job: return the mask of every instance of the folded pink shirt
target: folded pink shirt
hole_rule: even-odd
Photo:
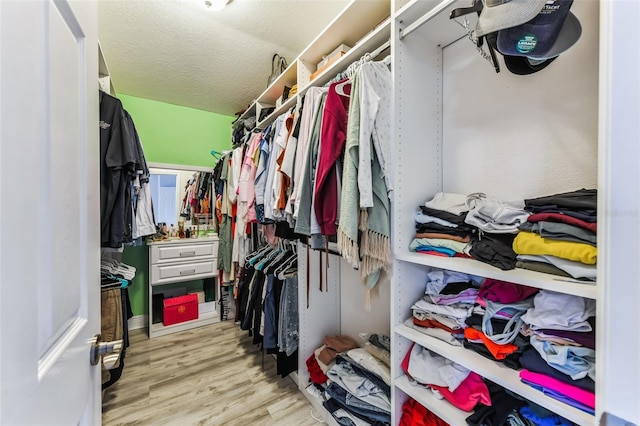
[[[520,370],[520,378],[539,385],[567,396],[576,401],[588,407],[595,408],[595,394],[582,389],[560,381],[547,375],[535,373],[527,370]]]

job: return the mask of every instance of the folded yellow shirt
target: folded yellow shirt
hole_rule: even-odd
[[[556,240],[541,237],[537,234],[530,232],[520,231],[513,242],[513,249],[516,254],[543,255],[551,255],[570,260],[581,262],[585,264],[596,264],[597,254],[597,248],[587,244],[575,242]]]

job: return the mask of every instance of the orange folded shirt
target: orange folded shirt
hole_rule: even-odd
[[[481,340],[494,357],[498,360],[502,360],[506,358],[506,356],[518,350],[518,346],[511,344],[500,345],[495,343],[488,338],[483,332],[477,330],[472,327],[469,327],[464,330],[464,336],[469,340],[474,341]]]

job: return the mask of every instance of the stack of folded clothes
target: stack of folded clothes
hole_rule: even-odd
[[[433,270],[427,274],[427,279],[425,295],[412,306],[413,314],[412,318],[407,321],[407,325],[427,335],[437,338],[455,346],[461,346],[466,319],[471,315],[478,293],[478,288],[484,279],[462,273],[443,270]]]
[[[493,279],[486,279],[480,287],[477,300],[478,305],[471,316],[466,321],[467,327],[464,331],[465,339],[464,344],[465,348],[472,350],[490,359],[502,362],[509,367],[515,369],[520,369],[519,357],[529,346],[528,339],[520,334],[520,330],[523,323],[522,317],[533,305],[533,295],[537,293],[538,289]]]
[[[521,224],[526,222],[529,213],[524,210],[525,204],[523,200],[506,201],[480,193],[468,195],[466,203],[469,209],[465,219],[466,224],[474,226],[479,230],[470,243],[469,254],[475,259],[504,270],[514,269],[516,265],[516,254],[511,246]]]
[[[595,400],[595,334],[593,325],[595,324],[595,301],[576,296],[541,290],[534,298],[534,306],[522,316],[523,323],[522,333],[530,337],[531,348],[525,350],[519,360],[524,369],[520,374],[521,380],[552,397],[590,413],[594,414]]]
[[[466,253],[467,246],[476,230],[465,222],[467,212],[466,201],[466,195],[440,192],[436,194],[434,198],[420,207],[420,211],[415,214],[416,234],[409,247],[411,251],[434,255],[450,257],[469,257]]]
[[[323,344],[307,361],[311,379],[319,389],[323,405],[340,424],[369,425],[380,426],[390,424],[390,386],[391,382],[390,367],[390,340],[387,336],[372,334],[362,347],[351,337],[343,335],[323,337]]]
[[[595,280],[597,253],[596,242],[597,220],[597,191],[593,189],[580,189],[582,190],[525,200],[525,209],[532,213],[520,227],[520,231],[513,243],[513,248],[517,255],[517,266],[523,268],[585,280]]]

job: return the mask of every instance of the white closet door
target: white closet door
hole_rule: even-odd
[[[0,2],[0,23],[2,46],[0,52],[0,255],[0,424],[46,425],[100,424],[100,366],[90,366],[90,349],[92,337],[100,331],[99,266],[99,182],[97,6],[95,2],[54,1]]]

